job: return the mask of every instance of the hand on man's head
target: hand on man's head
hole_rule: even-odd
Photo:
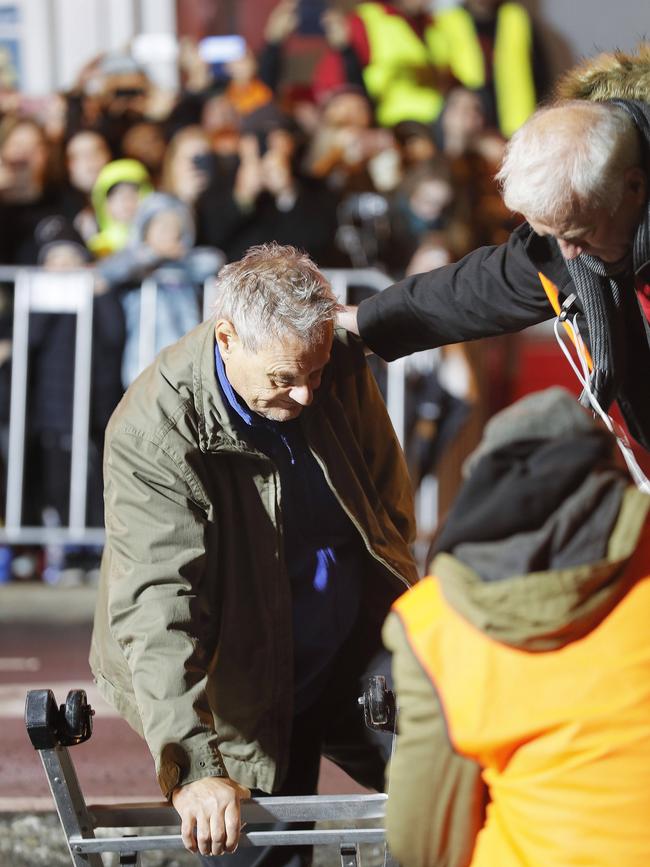
[[[205,855],[220,855],[234,852],[238,845],[241,827],[240,808],[240,800],[250,798],[250,790],[232,779],[223,777],[206,777],[177,788],[172,792],[172,802],[181,819],[181,833],[184,845],[188,850]]]
[[[359,335],[359,329],[357,319],[357,307],[349,305],[340,305],[336,313],[336,325],[354,334]]]

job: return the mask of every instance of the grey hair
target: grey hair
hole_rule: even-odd
[[[216,299],[213,310],[216,317],[226,319],[232,323],[245,349],[255,352],[275,342],[286,340],[289,335],[311,346],[321,336],[326,325],[334,320],[337,301],[328,282],[308,255],[294,247],[270,243],[251,247],[242,258],[223,267],[216,278]]]
[[[508,145],[497,179],[501,186],[504,200],[510,210],[523,214],[527,219],[553,226],[567,225],[577,212],[587,213],[602,209],[612,214],[621,202],[624,189],[624,170],[640,164],[640,147],[636,127],[624,109],[617,106],[574,100],[538,110],[513,136]]]

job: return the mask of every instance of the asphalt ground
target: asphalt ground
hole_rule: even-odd
[[[31,583],[0,585],[0,867],[57,867],[70,862],[39,756],[29,741],[24,724],[25,695],[29,689],[51,688],[60,704],[70,689],[85,689],[96,713],[91,740],[70,750],[87,803],[160,801],[161,794],[156,782],[153,761],[144,743],[100,696],[93,682],[87,659],[91,633],[95,590],[90,587],[63,588]],[[365,791],[331,763],[323,761],[318,791],[323,794],[357,793]],[[143,859],[143,867],[182,867],[197,863],[189,853],[152,854]],[[340,863],[338,852],[323,846],[314,862],[322,867]],[[377,852],[369,852],[365,863],[382,861]]]

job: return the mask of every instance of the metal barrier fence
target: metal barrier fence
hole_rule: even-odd
[[[92,329],[94,282],[92,271],[52,272],[36,268],[20,268],[0,266],[0,282],[14,283],[14,299],[10,409],[7,454],[5,526],[0,529],[0,544],[55,545],[65,544],[102,545],[105,530],[86,526],[87,473],[88,469],[88,434],[91,394]],[[70,491],[68,525],[60,527],[24,526],[22,522],[29,351],[29,317],[31,313],[62,313],[75,315],[76,321]],[[154,359],[156,336],[156,309],[158,301],[158,287],[155,274],[143,281],[140,299],[139,368],[143,369]],[[350,287],[362,287],[378,293],[392,282],[384,273],[373,269],[331,269],[323,271],[341,304],[347,301]],[[404,443],[404,414],[405,380],[403,360],[396,360],[387,367],[387,407],[400,442]],[[214,302],[214,278],[205,281],[203,296],[203,317],[209,316]]]

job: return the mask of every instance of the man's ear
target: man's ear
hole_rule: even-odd
[[[224,359],[232,353],[233,349],[239,341],[238,335],[232,323],[226,319],[219,319],[215,324],[215,339],[221,355]]]

